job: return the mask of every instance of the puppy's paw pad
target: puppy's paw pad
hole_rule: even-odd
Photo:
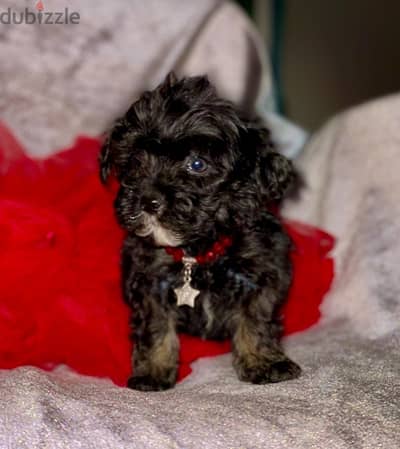
[[[161,391],[166,390],[173,387],[174,383],[163,381],[159,379],[155,379],[150,376],[133,376],[129,378],[127,384],[128,388],[141,391]]]

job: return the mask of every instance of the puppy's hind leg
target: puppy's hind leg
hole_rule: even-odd
[[[133,375],[128,382],[128,387],[133,389],[145,391],[158,391],[167,389],[173,387],[176,383],[178,363],[179,347],[179,341],[176,332],[176,326],[174,317],[159,305],[155,299],[151,298],[145,298],[145,307],[141,306],[136,312],[134,316],[134,337],[135,343],[133,357]]]
[[[273,305],[276,301],[271,301],[273,292],[264,290],[254,294],[245,300],[235,320],[235,328],[233,338],[233,364],[240,380],[257,384],[278,382],[299,377],[301,370],[299,366],[285,355],[279,343],[280,325],[273,318]]]

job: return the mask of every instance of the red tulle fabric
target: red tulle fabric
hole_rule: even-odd
[[[112,206],[114,193],[100,184],[97,171],[97,156],[101,141],[91,138],[79,137],[73,147],[45,160],[33,160],[25,156],[21,146],[5,126],[0,126],[0,368],[6,369],[30,364],[49,370],[62,363],[83,374],[109,378],[118,385],[124,385],[131,372],[131,357],[132,345],[130,341],[129,312],[122,299],[120,287],[119,256],[123,235],[115,221]],[[318,321],[320,315],[319,306],[333,279],[333,261],[328,255],[334,244],[333,238],[325,232],[303,224],[287,221],[285,225],[295,244],[292,254],[294,265],[294,279],[287,304],[282,311],[285,335],[306,329]],[[191,372],[190,363],[200,357],[217,355],[230,351],[230,342],[218,343],[181,335],[180,380]]]

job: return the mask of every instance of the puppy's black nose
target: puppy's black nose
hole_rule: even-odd
[[[158,198],[152,197],[144,197],[141,202],[142,204],[142,209],[147,212],[153,214],[157,213],[160,210],[161,206],[161,202]]]

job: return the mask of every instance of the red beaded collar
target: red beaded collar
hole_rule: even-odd
[[[232,245],[232,239],[227,236],[221,236],[219,240],[213,244],[212,248],[206,252],[202,254],[198,255],[194,257],[198,264],[203,264],[211,262],[215,260],[226,252],[226,249]],[[169,247],[165,247],[165,252],[173,257],[174,261],[178,262],[182,261],[182,260],[185,255],[185,251],[181,248]]]

